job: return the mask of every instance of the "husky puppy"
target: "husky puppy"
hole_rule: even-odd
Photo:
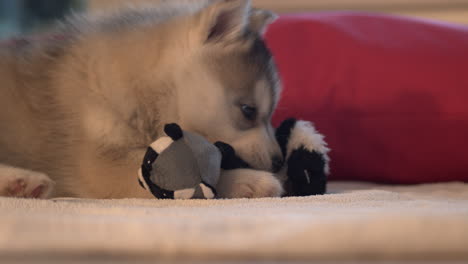
[[[282,166],[281,151],[275,139],[270,120],[280,94],[279,81],[273,59],[261,36],[267,25],[274,19],[274,15],[267,11],[252,9],[248,0],[201,0],[197,1],[170,1],[150,7],[127,9],[111,15],[76,17],[65,22],[47,36],[25,38],[12,43],[0,46],[0,196],[31,197],[44,198],[62,196],[94,198],[152,198],[137,184],[136,173],[148,145],[157,139],[166,123],[178,123],[186,130],[196,132],[213,141],[224,141],[235,147],[241,157],[256,169],[274,172]],[[221,177],[219,187],[221,197],[261,197],[282,195],[282,186],[272,173],[248,170],[227,173]]]

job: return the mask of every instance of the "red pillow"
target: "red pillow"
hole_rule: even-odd
[[[284,16],[271,26],[266,36],[269,45],[275,55],[284,85],[283,97],[273,121],[277,125],[284,119],[291,116],[313,121],[321,133],[325,134],[332,150],[332,180],[364,180],[391,183],[417,183],[451,181],[468,181],[468,27],[436,22],[384,15],[340,12]]]

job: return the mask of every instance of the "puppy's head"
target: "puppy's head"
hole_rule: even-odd
[[[276,67],[271,54],[262,38],[265,28],[274,20],[275,15],[268,11],[252,9],[248,0],[221,0],[207,6],[193,16],[190,21],[190,28],[188,36],[191,52],[190,59],[186,59],[184,68],[175,79],[177,84],[179,116],[183,127],[201,134],[212,141],[221,141],[231,144],[242,158],[254,168],[273,171],[278,170],[282,163],[281,152],[274,136],[274,130],[271,125],[271,117],[279,99],[280,85]]]

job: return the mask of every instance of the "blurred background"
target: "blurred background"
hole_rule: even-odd
[[[286,0],[253,0],[255,6],[271,9],[279,13],[304,12],[313,12],[337,10],[353,10],[377,12],[405,15],[427,18],[456,23],[468,24],[468,0]],[[97,10],[101,9],[118,8],[126,2],[156,2],[160,0],[0,0],[0,39],[8,38],[19,34],[46,29],[48,25],[74,11],[83,12]]]
[[[85,1],[79,0],[0,0],[0,38],[6,38],[23,33],[25,33],[36,30],[43,30],[49,25],[62,18],[73,10],[80,11],[85,9]]]

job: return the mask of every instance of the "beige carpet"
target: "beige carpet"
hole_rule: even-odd
[[[60,258],[93,256],[100,259],[111,258],[166,260],[196,259],[201,260],[359,260],[409,260],[468,260],[468,184],[456,183],[398,187],[353,183],[331,183],[330,194],[324,196],[280,199],[191,201],[125,200],[94,200],[60,199],[46,201],[0,198],[0,259],[33,256]]]

